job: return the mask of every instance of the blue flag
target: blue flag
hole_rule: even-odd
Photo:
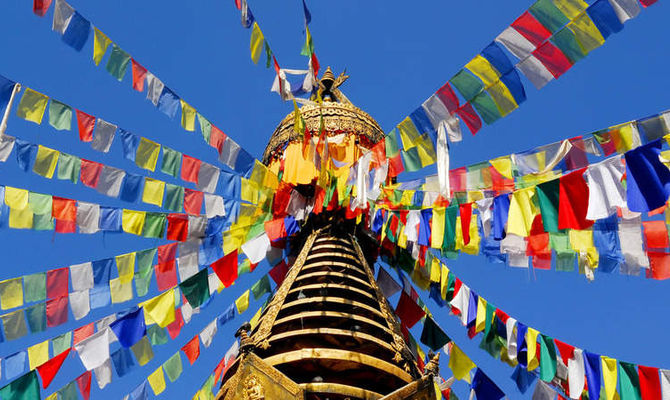
[[[123,347],[128,348],[132,346],[140,340],[146,335],[146,328],[143,311],[143,307],[138,309],[118,319],[110,324],[110,327]]]

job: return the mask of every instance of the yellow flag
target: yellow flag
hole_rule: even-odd
[[[38,344],[28,347],[28,354],[30,370],[32,370],[48,361],[49,359],[49,341],[47,340]]]
[[[615,359],[604,356],[601,356],[602,371],[603,377],[604,389],[605,387],[606,400],[612,400],[615,398],[617,383],[617,360]]]
[[[145,319],[146,324],[156,323],[163,328],[175,320],[175,304],[174,289],[167,291],[162,294],[140,304],[144,307]]]
[[[33,213],[29,207],[22,209],[23,210],[12,208],[10,208],[9,223],[10,228],[19,229],[32,229],[33,225]]]
[[[472,214],[469,229],[470,242],[466,245],[464,241],[461,224],[461,218],[459,215],[456,219],[455,240],[455,250],[462,250],[465,254],[477,255],[479,252],[480,238],[478,230],[477,218],[477,214]]]
[[[165,182],[160,180],[153,179],[145,176],[145,183],[142,198],[142,202],[149,204],[153,204],[161,207],[163,203],[164,192],[165,188]]]
[[[195,122],[196,110],[182,99],[180,99],[182,110],[182,116],[181,123],[183,128],[188,131],[195,131]]]
[[[585,11],[582,12],[567,26],[573,31],[578,42],[585,54],[589,54],[588,53],[604,44],[605,40],[600,32],[594,23]]]
[[[147,336],[144,336],[141,340],[133,345],[131,349],[139,365],[143,366],[153,359],[154,355],[151,345]],[[145,313],[145,321],[147,316]]]
[[[235,302],[238,313],[239,314],[241,314],[246,311],[249,305],[249,297],[250,291],[246,290]]]
[[[588,4],[582,0],[553,0],[554,5],[566,16],[571,20],[575,19],[578,15],[588,7]]]
[[[135,265],[136,257],[136,252],[120,255],[115,257],[119,278],[122,283],[127,283],[132,281],[134,274]]]
[[[137,165],[142,168],[149,170],[153,172],[155,169],[158,157],[160,150],[160,144],[157,143],[143,137],[142,137],[139,144],[136,152],[136,156],[135,160]]]
[[[397,127],[399,131],[404,150],[408,150],[416,145],[415,141],[419,139],[420,134],[417,129],[413,122],[411,121],[410,117],[406,117]]]
[[[146,212],[142,211],[130,210],[124,209],[122,215],[122,225],[123,231],[129,233],[137,235],[141,235],[144,225],[146,214]]]
[[[509,90],[502,81],[497,81],[488,88],[489,93],[493,99],[500,113],[503,117],[507,115],[518,107],[517,103]]]
[[[518,190],[513,193],[509,210],[507,234],[508,233],[514,234],[523,237],[527,237],[530,231],[536,210],[531,198],[534,196],[534,187],[529,188]]]
[[[0,307],[2,310],[6,310],[14,308],[19,307],[23,304],[23,297],[22,278],[15,278],[7,280],[0,281]]]
[[[441,279],[441,267],[439,259],[437,257],[433,257],[431,264],[430,281],[436,283],[440,283]]]
[[[263,47],[264,41],[264,37],[260,28],[256,22],[254,22],[251,36],[250,45],[251,57],[254,64],[257,64],[261,54]]]
[[[166,387],[166,383],[163,372],[162,365],[153,372],[147,377],[147,381],[148,381],[155,395],[159,395],[164,391]]]
[[[33,167],[33,172],[49,179],[53,177],[59,156],[59,151],[45,147],[41,145],[38,145],[38,150],[35,161]]]
[[[39,124],[41,123],[49,98],[45,95],[28,88],[27,87],[18,105],[17,114],[20,118]]]
[[[498,172],[506,178],[511,179],[513,178],[512,171],[512,165],[511,160],[509,156],[502,156],[489,161],[490,163],[496,170]]]
[[[486,316],[486,308],[487,304],[486,300],[479,296],[478,298],[476,318],[475,325],[475,332],[477,333],[481,332],[485,330]]]
[[[93,59],[96,66],[98,66],[105,54],[108,47],[111,43],[110,39],[96,27],[94,27],[94,42]]]
[[[571,248],[579,254],[585,254],[587,263],[590,269],[594,269],[598,267],[599,261],[599,255],[593,240],[593,233],[591,229],[583,230],[574,230],[572,229],[568,231]]]
[[[450,352],[449,359],[448,367],[452,370],[454,377],[459,380],[464,380],[469,383],[471,382],[469,372],[476,366],[468,356],[460,350],[460,348],[453,344]]]
[[[417,150],[422,167],[434,164],[436,161],[436,153],[435,148],[428,134],[427,133],[420,136],[416,141]]]
[[[441,266],[440,288],[441,294],[442,299],[446,299],[446,295],[448,288],[448,278],[449,270],[447,266],[443,264]]]
[[[531,371],[535,369],[539,366],[539,358],[537,352],[537,337],[539,333],[538,331],[530,327],[529,326],[526,333],[527,353],[528,371]]]
[[[45,400],[58,400],[58,392],[56,392],[52,394],[45,398]]]
[[[25,209],[28,205],[29,197],[29,191],[27,190],[10,187],[6,185],[5,190],[5,204],[9,207],[15,209],[21,210]]]
[[[499,72],[481,55],[478,55],[464,66],[469,70],[475,75],[480,78],[486,87],[490,86],[494,83],[499,80],[500,76]]]
[[[122,283],[120,278],[116,278],[109,281],[110,288],[111,298],[112,303],[116,304],[125,302],[133,299],[133,288],[132,281],[126,283]]]
[[[443,207],[435,207],[433,210],[432,224],[431,229],[431,247],[438,249],[442,248],[443,243],[446,209]]]
[[[263,308],[259,308],[255,314],[251,319],[250,321],[251,329],[253,330],[255,328],[259,321],[263,310],[261,309]]]

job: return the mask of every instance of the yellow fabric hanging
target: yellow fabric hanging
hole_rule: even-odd
[[[98,66],[104,56],[109,45],[112,43],[110,39],[96,27],[94,27],[94,42],[93,59],[96,66]]]
[[[399,231],[398,237],[397,244],[400,248],[406,249],[407,247],[407,237],[405,233],[405,226],[402,226]]]
[[[58,400],[58,392],[56,392],[52,394],[45,398],[45,400]]]
[[[136,164],[140,167],[151,171],[155,171],[155,169],[159,154],[160,150],[160,144],[157,143],[143,137],[141,137],[136,153],[136,159],[135,157]]]
[[[500,79],[500,74],[483,56],[478,55],[465,65],[465,67],[476,76],[480,78],[486,87],[490,86]]]
[[[32,229],[33,225],[33,214],[32,210],[28,206],[24,209],[20,210],[21,209],[10,208],[9,223],[10,228],[19,229]]]
[[[583,230],[572,230],[572,229],[568,231],[569,233],[569,238],[572,250],[580,254],[585,254],[587,263],[590,269],[594,269],[598,267],[599,261],[599,255],[593,240],[593,233],[591,229]]]
[[[471,380],[469,373],[476,365],[472,361],[466,354],[461,351],[462,350],[453,343],[450,351],[448,367],[452,370],[454,378],[460,380],[464,380],[470,384]]]
[[[443,264],[441,264],[440,290],[442,299],[446,300],[446,295],[448,288],[448,278],[449,270],[447,266]]]
[[[261,308],[259,308],[250,321],[251,329],[253,330],[257,325],[260,319],[263,309]]]
[[[159,395],[165,390],[166,386],[166,382],[165,380],[162,366],[160,366],[146,378],[153,391],[155,395]]]
[[[142,199],[144,203],[157,205],[157,206],[161,207],[163,203],[164,192],[165,188],[165,182],[160,180],[145,177],[145,181]]]
[[[488,92],[491,96],[495,103],[500,113],[503,117],[507,115],[518,107],[517,103],[509,90],[502,81],[497,81],[488,88]]]
[[[527,237],[530,231],[534,217],[536,213],[536,209],[533,203],[533,201],[535,187],[529,188],[518,190],[513,193],[509,210],[507,234],[508,233],[514,234],[523,237]]]
[[[136,256],[136,252],[120,255],[115,257],[118,274],[120,279],[121,283],[127,283],[133,280],[135,266]]]
[[[461,225],[461,217],[457,216],[456,220],[455,237],[455,250],[461,250],[467,254],[476,255],[479,253],[480,239],[478,231],[477,222],[477,214],[472,214],[471,220],[469,228],[470,242],[465,246],[464,241]]]
[[[247,290],[237,299],[236,298],[235,304],[239,315],[246,311],[249,305],[249,296],[250,292],[251,291]]]
[[[253,182],[244,178],[240,178],[241,182],[240,188],[241,186],[240,196],[241,200],[254,204],[258,204],[258,186]]]
[[[637,129],[633,123],[624,124],[610,128],[611,132],[612,139],[614,142],[617,152],[624,153],[630,150],[640,143],[640,139],[638,134]]]
[[[38,150],[35,161],[33,167],[33,172],[46,178],[51,179],[55,171],[57,163],[59,156],[59,151],[45,147],[41,145],[38,145]]]
[[[537,352],[537,337],[539,333],[538,331],[530,327],[529,326],[526,333],[527,353],[528,371],[531,371],[535,369],[539,366],[539,358]]]
[[[153,359],[154,356],[150,341],[146,335],[138,342],[132,346],[132,351],[139,365],[143,366]],[[145,313],[145,321],[147,316]]]
[[[191,131],[191,132],[195,130],[195,124],[196,110],[182,99],[180,99],[182,112],[181,115],[181,123],[183,128],[187,131]]]
[[[41,124],[42,119],[46,109],[49,98],[45,95],[33,90],[29,88],[26,88],[17,108],[17,116],[26,120],[39,124]]]
[[[417,150],[422,167],[434,164],[436,161],[436,152],[433,144],[428,134],[422,134],[416,141]]]
[[[419,139],[420,134],[414,124],[409,117],[406,117],[397,127],[399,131],[403,147],[404,150],[408,150],[415,146],[415,141]]]
[[[588,4],[582,0],[553,0],[553,4],[569,19],[572,20],[588,7]]]
[[[481,332],[485,330],[486,318],[486,311],[487,301],[480,296],[478,297],[477,310],[475,324],[475,332],[477,333]]]
[[[445,218],[446,210],[444,207],[435,207],[433,210],[432,224],[431,229],[431,247],[438,249],[442,248],[443,242],[445,222]]]
[[[586,54],[599,47],[606,41],[594,23],[585,11],[584,11],[576,17],[568,26],[574,33],[577,41],[584,52]]]
[[[132,300],[133,298],[133,289],[132,281],[125,283],[122,282],[120,278],[116,278],[109,281],[110,288],[111,298],[112,303],[116,304]]]
[[[432,258],[431,266],[430,281],[436,283],[440,283],[441,281],[441,265],[439,260],[436,256]]]
[[[257,22],[254,22],[253,25],[251,37],[250,42],[250,48],[252,61],[257,64],[261,54],[262,50],[263,50],[264,38],[263,34]]]
[[[605,389],[606,400],[613,400],[616,394],[617,380],[617,360],[615,359],[604,356],[601,356],[602,371],[604,387]]]
[[[490,163],[496,170],[498,172],[506,178],[511,179],[513,178],[512,171],[512,164],[510,156],[502,156],[489,161]]]
[[[2,310],[6,310],[22,306],[23,304],[23,297],[22,278],[14,278],[8,280],[0,281],[0,307]]]
[[[37,367],[43,364],[49,360],[49,340],[47,340],[29,347],[28,348],[28,354],[30,370],[33,370]]]
[[[13,209],[23,210],[28,206],[29,196],[29,191],[27,190],[6,186],[5,189],[5,204],[9,207]]]
[[[158,324],[162,329],[175,320],[175,304],[174,289],[171,290],[167,291],[162,294],[140,304],[144,309],[145,321],[147,325],[154,323]]]
[[[122,227],[124,232],[133,234],[137,235],[141,235],[144,225],[146,214],[146,212],[133,210],[123,209],[122,218]]]

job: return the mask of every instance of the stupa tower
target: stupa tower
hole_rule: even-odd
[[[344,211],[336,208],[308,216],[301,232],[290,244],[297,257],[252,331],[247,323],[240,328],[240,353],[225,373],[217,399],[273,400],[294,399],[317,400],[436,399],[433,380],[437,372],[437,359],[431,360],[421,374],[391,308],[375,281],[372,267],[378,253],[378,243],[353,219],[344,219]],[[323,126],[330,142],[341,144],[339,153],[331,155],[348,168],[364,149],[369,149],[384,137],[383,131],[369,115],[353,105],[338,88],[348,78],[342,74],[336,78],[328,67],[320,82],[319,95],[323,100],[323,104],[306,104],[300,110],[308,130],[318,133]],[[313,162],[304,162],[303,136],[294,131],[294,114],[290,113],[274,131],[263,156],[263,162],[294,186],[307,200],[315,196],[315,181],[320,175]],[[288,167],[300,169],[299,175],[286,173]]]

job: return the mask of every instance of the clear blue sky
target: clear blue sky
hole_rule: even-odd
[[[452,2],[428,0],[421,3],[373,0],[362,2],[310,2],[315,49],[323,67],[331,65],[336,73],[346,68],[351,77],[342,89],[354,103],[371,114],[387,132],[466,63],[529,6],[532,2],[488,0]],[[249,31],[242,28],[232,0],[87,2],[72,0],[71,4],[129,53],[255,156],[260,157],[272,130],[293,107],[269,92],[274,72],[251,62],[249,55]],[[538,92],[527,82],[528,101],[511,115],[471,137],[466,131],[463,142],[453,147],[452,166],[457,167],[585,133],[669,108],[665,98],[670,88],[667,71],[670,46],[665,38],[669,5],[661,1],[643,13],[558,80]],[[490,265],[481,257],[465,256],[449,265],[473,289],[511,315],[546,334],[590,351],[640,364],[670,368],[670,348],[663,343],[670,325],[666,317],[670,283],[601,273],[591,285],[579,274],[507,268],[499,264]],[[0,28],[0,74],[144,136],[214,164],[214,152],[153,108],[142,95],[132,91],[129,72],[120,84],[103,69],[92,64],[92,37],[80,54],[67,47],[51,29],[51,10],[44,19],[32,14],[30,0],[3,1]],[[61,235],[1,229],[0,238],[3,266],[0,279],[106,257],[157,245],[156,241],[120,235]],[[304,69],[307,59],[298,55],[303,42],[301,3],[297,0],[277,2],[251,0],[250,5],[282,67]],[[264,265],[254,274],[241,277],[237,285],[219,294],[212,305],[186,327],[178,339],[155,349],[155,359],[134,374],[118,379],[101,393],[93,382],[93,398],[116,399],[129,391],[217,315],[268,268]],[[45,124],[37,126],[12,116],[7,133],[133,172],[137,169],[120,158],[118,148],[103,156],[77,140],[75,132],[58,132]],[[128,204],[102,196],[89,189],[19,171],[13,157],[0,168],[0,184],[24,187],[35,191],[123,207]],[[477,348],[480,338],[470,341],[456,319],[428,301],[440,324],[512,399],[530,398],[519,393],[510,379],[513,370]],[[163,394],[163,398],[190,398],[232,342],[232,334],[244,318],[238,317],[216,336],[215,344]],[[14,342],[0,344],[0,357],[78,326],[80,321]],[[47,394],[84,372],[77,357],[68,359]],[[88,323],[126,305],[93,313],[82,322]],[[152,209],[139,204],[136,209]]]

